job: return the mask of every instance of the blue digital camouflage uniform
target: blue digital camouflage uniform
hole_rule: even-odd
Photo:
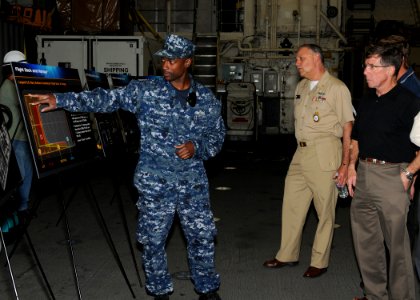
[[[156,52],[154,55],[171,59],[182,58],[188,58],[193,56],[196,46],[189,40],[183,37],[173,34],[169,34],[165,39],[164,43],[163,48]]]
[[[139,192],[137,205],[139,212],[137,235],[138,240],[143,246],[143,262],[146,275],[146,289],[150,294],[159,295],[172,292],[173,287],[167,265],[165,243],[176,211],[177,212],[186,238],[189,264],[192,279],[197,292],[204,293],[218,289],[220,284],[219,274],[215,272],[214,255],[214,238],[216,231],[212,213],[210,209],[208,183],[203,161],[214,156],[220,151],[224,139],[225,129],[221,114],[221,105],[208,88],[192,80],[190,91],[197,94],[197,104],[193,107],[176,101],[175,90],[169,82],[159,77],[144,81],[132,80],[125,88],[112,90],[96,89],[91,92],[56,94],[57,106],[65,108],[70,111],[99,112],[110,112],[121,109],[135,113],[141,133],[140,150],[140,158],[135,171],[134,183]],[[175,146],[187,141],[193,141],[195,148],[195,155],[190,159],[182,160],[175,153]]]

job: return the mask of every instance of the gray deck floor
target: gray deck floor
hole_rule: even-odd
[[[217,222],[216,264],[222,280],[220,294],[223,300],[247,299],[252,300],[280,299],[284,300],[323,299],[351,299],[355,296],[361,296],[360,279],[353,251],[349,222],[349,206],[343,202],[337,206],[337,223],[328,273],[316,279],[306,279],[301,276],[309,265],[311,245],[317,221],[313,210],[309,213],[302,243],[300,262],[298,266],[275,270],[263,268],[262,262],[274,256],[280,243],[280,222],[283,185],[291,153],[280,144],[274,149],[272,144],[255,147],[228,148],[217,158],[208,163],[212,206]],[[112,198],[115,192],[111,174],[100,168],[101,172],[88,171],[88,182],[93,191],[105,220],[129,283],[127,284],[115,258],[100,222],[100,216],[84,185],[80,185],[68,207],[67,212],[78,280],[77,286],[65,232],[64,218],[56,225],[62,210],[61,202],[53,192],[57,184],[53,179],[39,184],[37,192],[40,202],[37,213],[27,230],[56,299],[134,299],[129,288],[129,284],[137,299],[149,299],[139,281],[133,260],[137,263],[143,285],[144,277],[140,261],[140,253],[135,244],[134,237],[136,222],[136,210],[128,187],[130,180],[119,174],[119,178],[127,183],[118,185],[129,230],[129,238],[124,229],[124,218],[120,211],[118,198]],[[27,239],[23,238],[10,259],[19,299],[51,299],[33,256]],[[175,291],[170,299],[177,300],[187,300],[198,299],[188,278],[185,244],[178,223],[176,223],[168,241],[167,251],[170,271],[173,275]],[[0,272],[0,300],[16,299],[8,269],[3,266]],[[72,187],[62,187],[65,198],[71,194]],[[5,264],[5,253],[2,249],[0,263]],[[135,254],[133,258],[128,238],[132,242]],[[218,187],[229,187],[229,190],[219,190]],[[14,246],[7,246],[9,253]]]

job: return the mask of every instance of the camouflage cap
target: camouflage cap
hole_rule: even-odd
[[[168,58],[172,59],[179,58],[189,58],[193,56],[195,49],[195,45],[188,39],[177,35],[171,34],[166,37],[163,49],[157,51],[154,55]]]

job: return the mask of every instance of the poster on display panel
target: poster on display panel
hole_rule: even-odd
[[[54,66],[38,65],[22,63],[12,63],[12,69],[14,76],[26,128],[31,147],[36,173],[39,178],[58,172],[63,169],[79,165],[95,158],[98,154],[96,143],[93,133],[91,121],[88,113],[71,113],[62,109],[46,112],[40,112],[45,105],[34,103],[37,99],[31,94],[41,94],[83,91],[78,69],[62,68]]]
[[[111,113],[95,113],[94,116],[95,124],[97,132],[98,148],[102,150],[104,158],[115,158],[123,154],[124,148],[124,134],[120,124],[119,116],[117,112],[113,112]],[[95,71],[95,70],[85,70],[84,71],[86,79],[86,86],[88,90],[94,90],[97,88],[110,89],[110,86],[107,74]]]

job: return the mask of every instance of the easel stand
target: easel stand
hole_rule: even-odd
[[[111,159],[110,163],[111,167],[111,173],[114,191],[114,193],[111,199],[111,203],[116,199],[117,199],[121,216],[122,216],[123,222],[124,230],[126,234],[129,245],[130,251],[135,268],[140,287],[143,287],[143,285],[139,271],[135,253],[134,252],[134,247],[131,238],[130,232],[128,226],[127,218],[125,213],[123,201],[120,192],[120,187],[121,183],[117,174],[121,174],[123,171],[119,168],[117,163],[116,163],[115,159]]]
[[[51,299],[55,300],[55,297],[45,273],[41,263],[35,250],[34,246],[30,237],[27,230],[31,220],[39,205],[39,199],[37,198],[30,212],[25,224],[18,226],[21,226],[20,230],[10,254],[8,255],[3,233],[1,229],[1,224],[5,216],[0,217],[0,230],[1,240],[0,249],[0,253],[3,247],[5,254],[8,268],[12,281],[15,295],[17,300],[19,299],[17,290],[10,262],[12,256],[23,236],[25,236],[30,247],[32,254],[36,261],[36,263],[49,292]],[[9,167],[8,182],[6,190],[7,191],[0,194],[0,203],[3,205],[9,201],[17,201],[11,197],[16,191],[18,187],[21,183],[21,179],[20,174],[15,156],[12,151],[10,162],[9,160]],[[3,206],[0,209],[4,210]]]
[[[124,278],[131,293],[133,298],[135,298],[134,292],[130,284],[123,266],[114,244],[112,237],[109,231],[101,210],[92,188],[88,179],[86,178],[78,178],[80,179],[67,201],[66,201],[64,196],[62,192],[64,188],[60,172],[57,174],[58,180],[58,185],[57,196],[59,201],[61,201],[63,211],[62,212],[62,216],[64,220],[66,235],[72,263],[74,276],[79,299],[82,299],[82,295],[80,287],[80,284],[77,272],[77,267],[74,250],[72,237],[67,214],[67,209],[68,205],[73,199],[76,194],[77,189],[79,189],[82,185],[85,190],[87,196],[92,202],[96,210],[98,216],[106,238],[121,272]],[[83,172],[81,173],[85,174],[88,172]]]
[[[143,287],[141,276],[139,271],[138,264],[134,250],[135,249],[131,239],[132,237],[129,230],[126,213],[125,212],[123,200],[121,196],[120,189],[121,181],[118,176],[118,174],[122,174],[126,170],[121,170],[118,166],[117,162],[112,158],[105,161],[110,167],[111,178],[114,191],[113,195],[110,202],[112,204],[115,199],[118,201],[119,210],[121,215],[124,229],[129,246],[130,252],[132,259],[133,263],[135,267],[137,277],[140,287]],[[78,186],[73,188],[68,199],[64,205],[64,208],[56,224],[56,227],[63,217],[65,212],[70,204],[71,200],[73,199],[76,194],[78,190]],[[96,198],[90,186],[89,193],[92,197]],[[133,195],[131,197],[135,198]]]
[[[11,259],[21,240],[23,236],[23,234],[26,238],[31,250],[32,254],[36,261],[38,267],[41,273],[41,275],[47,287],[49,293],[51,297],[51,299],[55,300],[56,299],[50,285],[43,268],[36,251],[31,239],[28,233],[28,228],[32,219],[36,212],[38,207],[39,207],[40,202],[39,198],[35,198],[37,199],[29,213],[29,215],[24,225],[21,230],[22,230],[21,234],[18,236],[10,253],[9,258],[10,259]],[[8,263],[9,265],[9,261],[8,259]],[[2,237],[3,239],[3,234]]]
[[[15,281],[13,273],[11,266],[9,257],[7,251],[6,245],[4,239],[3,233],[0,225],[0,237],[1,241],[0,248],[0,253],[2,248],[4,249],[6,259],[9,272],[12,281],[14,292],[16,299],[20,299],[19,298]]]

